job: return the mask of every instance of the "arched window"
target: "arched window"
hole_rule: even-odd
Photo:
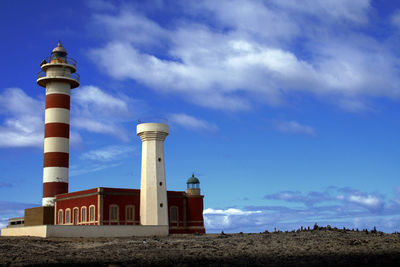
[[[112,221],[118,221],[119,219],[119,209],[118,205],[114,204],[113,204],[109,206],[109,220]]]
[[[74,207],[73,210],[73,223],[74,225],[78,225],[79,223],[79,209],[78,207]]]
[[[65,224],[69,224],[72,222],[70,221],[71,215],[71,211],[70,209],[66,209],[65,216]]]
[[[58,224],[63,224],[64,222],[63,214],[63,210],[59,210],[58,213]]]
[[[174,206],[173,205],[170,209],[170,222],[177,222],[178,220],[178,207]]]
[[[89,206],[89,221],[93,222],[94,220],[95,222],[95,207],[96,206],[93,205]]]
[[[135,206],[131,205],[127,205],[125,209],[125,217],[126,221],[134,221],[135,217],[135,213],[134,215],[135,210]]]
[[[86,222],[87,220],[87,209],[84,205],[84,207],[81,207],[81,222]]]

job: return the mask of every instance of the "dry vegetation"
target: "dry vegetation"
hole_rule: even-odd
[[[242,266],[376,266],[400,266],[400,234],[387,234],[377,231],[354,231],[325,227],[315,227],[315,229],[287,232],[280,232],[253,234],[240,234],[180,235],[172,235],[168,237],[155,237],[141,238],[137,237],[123,238],[51,238],[47,239],[28,237],[0,237],[0,265],[60,265],[64,264],[83,265],[126,266]]]

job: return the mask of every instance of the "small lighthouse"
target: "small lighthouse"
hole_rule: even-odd
[[[141,179],[140,204],[140,221],[141,225],[151,225],[168,226],[168,209],[165,172],[164,155],[164,147],[163,143],[169,132],[169,125],[162,123],[141,123],[137,125],[137,134],[140,138],[142,142],[142,156]]]
[[[70,117],[70,95],[71,89],[78,87],[80,85],[79,76],[76,72],[76,61],[67,57],[66,49],[62,45],[60,41],[57,46],[53,50],[50,56],[41,62],[41,71],[38,75],[37,84],[42,87],[46,88],[45,123],[44,156],[43,183],[43,193],[42,206],[54,206],[55,195],[69,192],[68,191],[69,149]]]
[[[187,180],[187,189],[186,193],[190,196],[200,196],[200,182],[198,178],[194,176],[194,172],[191,177]]]

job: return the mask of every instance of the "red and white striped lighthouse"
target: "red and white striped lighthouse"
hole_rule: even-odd
[[[60,41],[55,49],[54,48],[50,56],[42,61],[41,66],[42,71],[38,75],[37,84],[46,88],[45,123],[44,156],[43,183],[43,193],[42,206],[54,206],[55,195],[68,192],[69,149],[70,115],[70,90],[79,86],[79,76],[76,72],[76,61],[67,57],[67,53]]]

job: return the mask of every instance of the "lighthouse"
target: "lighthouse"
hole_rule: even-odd
[[[68,192],[70,113],[70,100],[71,90],[80,86],[79,76],[76,72],[76,61],[68,57],[66,49],[59,42],[50,55],[41,62],[41,71],[38,75],[37,84],[46,89],[43,180],[43,191],[42,206],[25,209],[24,217],[10,218],[8,227],[1,229],[1,236],[75,237],[120,237],[143,236],[164,236],[171,234],[205,233],[203,213],[203,200],[204,196],[200,194],[200,180],[192,175],[187,182],[187,191],[166,191],[166,182],[164,148],[164,142],[169,133],[169,127],[167,123],[158,119],[145,122],[139,122],[137,126],[137,134],[142,142],[141,189],[124,188],[96,187],[73,192]]]
[[[140,205],[140,225],[151,225],[168,226],[168,209],[164,157],[164,145],[163,143],[169,132],[169,125],[162,123],[141,123],[137,125],[137,134],[140,138],[142,142],[142,155],[141,178]]]
[[[41,63],[41,71],[38,75],[37,84],[42,87],[46,88],[44,149],[43,190],[42,206],[54,206],[55,195],[69,192],[68,191],[69,151],[70,115],[70,99],[71,89],[78,87],[80,85],[79,76],[76,72],[76,61],[68,57],[66,49],[62,45],[60,41],[57,46],[52,51],[50,56],[44,59]]]

